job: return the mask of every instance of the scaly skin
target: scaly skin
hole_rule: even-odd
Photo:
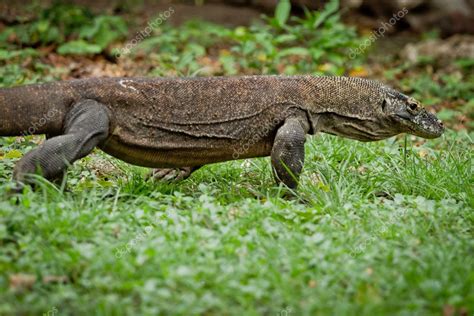
[[[184,167],[188,174],[202,165],[222,161],[271,155],[276,179],[295,189],[303,165],[305,135],[324,132],[363,141],[379,140],[404,132],[427,138],[439,137],[444,131],[441,121],[421,107],[418,102],[378,82],[358,78],[299,76],[248,76],[243,77],[175,78],[103,78],[78,80],[0,89],[0,107],[4,113],[0,118],[0,136],[17,135],[28,133],[47,134],[52,138],[23,158],[16,167],[14,178],[18,181],[26,181],[26,174],[39,172],[48,178],[58,176],[71,163],[89,153],[95,146],[120,159],[133,164],[155,168]]]

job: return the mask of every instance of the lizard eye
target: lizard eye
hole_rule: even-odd
[[[414,115],[418,114],[421,109],[421,108],[417,102],[410,101],[407,105],[407,109],[410,114]]]

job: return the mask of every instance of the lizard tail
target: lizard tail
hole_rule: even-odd
[[[9,88],[0,88],[0,136],[21,136],[43,134],[57,135],[61,133],[64,119],[69,100],[65,97],[66,93],[67,87],[62,87],[60,83],[47,83],[21,86]]]

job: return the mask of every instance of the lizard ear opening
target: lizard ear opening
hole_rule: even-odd
[[[383,99],[382,105],[381,107],[383,112],[386,112],[386,108],[388,104],[388,103],[387,99]]]

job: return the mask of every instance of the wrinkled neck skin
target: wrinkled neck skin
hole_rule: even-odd
[[[305,83],[305,107],[309,114],[313,132],[322,132],[362,141],[375,141],[384,139],[406,131],[401,129],[392,118],[384,113],[381,106],[387,87],[375,81],[358,78],[344,77],[307,77]]]
[[[315,120],[313,120],[313,129],[316,131],[365,142],[382,140],[396,135],[402,132],[394,131],[385,124],[385,121],[381,121],[355,118],[348,116],[341,116],[331,113],[323,113],[315,115]]]

